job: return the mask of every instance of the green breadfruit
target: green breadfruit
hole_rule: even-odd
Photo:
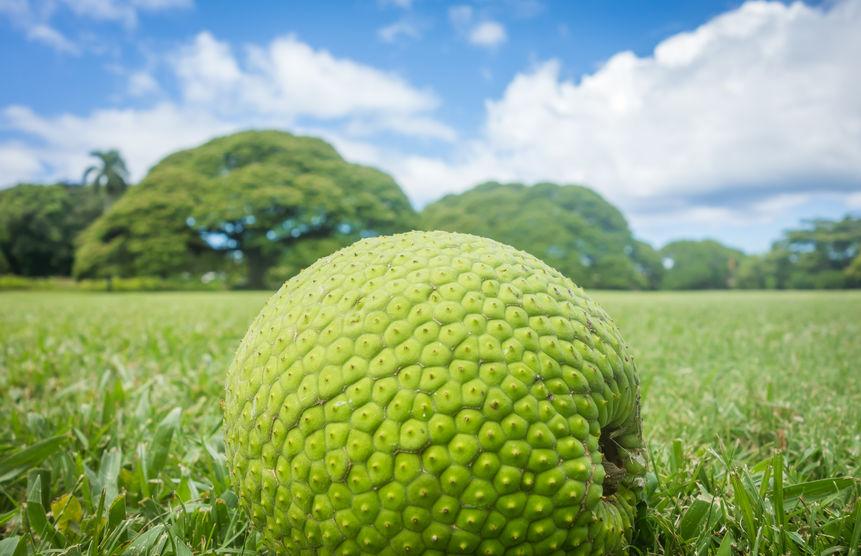
[[[406,554],[441,553],[603,554],[621,552],[630,541],[644,475],[638,380],[632,356],[608,315],[567,278],[531,255],[483,237],[443,232],[416,232],[363,240],[322,259],[285,283],[260,312],[241,344],[227,376],[225,408],[226,445],[232,479],[251,518],[276,553]]]

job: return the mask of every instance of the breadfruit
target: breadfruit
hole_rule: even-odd
[[[610,554],[623,551],[631,537],[644,474],[638,380],[632,355],[609,316],[566,277],[527,253],[482,237],[444,232],[413,232],[363,240],[319,260],[289,281],[269,300],[244,337],[228,372],[224,408],[225,440],[231,478],[251,519],[275,553],[340,554]]]

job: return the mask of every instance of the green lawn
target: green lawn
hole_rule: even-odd
[[[260,293],[91,294],[26,292],[0,294],[0,538],[0,555],[31,553],[225,553],[254,552],[258,542],[238,508],[225,476],[219,405],[224,371],[241,336],[267,296]],[[859,547],[861,516],[861,293],[598,293],[594,295],[611,312],[638,357],[643,389],[643,419],[652,462],[648,486],[649,508],[641,518],[637,542],[640,553],[848,554]]]

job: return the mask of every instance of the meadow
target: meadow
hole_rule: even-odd
[[[247,554],[262,550],[258,536],[250,530],[226,475],[220,423],[223,374],[243,333],[268,296],[259,292],[112,294],[73,292],[13,292],[0,294],[0,538],[0,556],[34,553],[77,554]],[[646,497],[632,554],[858,554],[861,526],[861,293],[734,292],[672,293],[594,293],[614,318],[637,356],[642,381],[643,417],[650,458]]]

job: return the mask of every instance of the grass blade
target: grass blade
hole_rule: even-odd
[[[783,454],[779,452],[774,455],[773,466],[773,474],[774,472],[772,495],[772,501],[774,508],[776,524],[779,530],[778,541],[781,555],[785,552],[787,543],[786,532],[786,518],[784,504],[783,471]]]
[[[720,508],[712,501],[701,498],[697,498],[688,508],[682,516],[679,523],[679,533],[682,539],[688,541],[696,538],[697,534],[702,531],[710,531],[720,516]]]
[[[857,500],[856,502],[854,514],[854,525],[850,543],[849,556],[857,556],[861,547],[861,500]]]
[[[14,480],[22,474],[39,464],[45,459],[57,453],[67,440],[67,435],[57,435],[35,443],[27,447],[17,451],[0,461],[0,484]]]
[[[748,538],[754,538],[756,530],[754,518],[754,512],[751,498],[739,476],[734,472],[731,477],[731,482],[734,494],[734,498],[736,503],[741,510],[742,516],[742,523]]]
[[[27,501],[24,507],[26,519],[31,533],[57,547],[63,546],[63,539],[50,522],[48,518],[46,508],[42,505],[43,492],[41,475],[36,475],[32,484],[28,490]]]
[[[850,488],[859,481],[851,478],[829,478],[800,483],[788,486],[783,489],[784,502],[788,510],[791,509],[802,499],[809,502],[822,499]]]
[[[24,556],[27,554],[26,543],[22,537],[18,536],[13,536],[0,540],[0,556]]]
[[[121,466],[122,453],[119,449],[115,447],[103,453],[101,458],[97,477],[99,485],[98,490],[104,490],[106,500],[114,500],[118,494],[118,479]]]
[[[150,446],[148,462],[147,463],[147,477],[149,480],[156,478],[165,464],[170,450],[170,446],[175,432],[178,428],[181,414],[181,408],[175,408],[166,415],[157,427]]]
[[[727,532],[724,536],[718,549],[715,556],[732,556],[732,545],[735,541],[731,533],[732,532]]]

